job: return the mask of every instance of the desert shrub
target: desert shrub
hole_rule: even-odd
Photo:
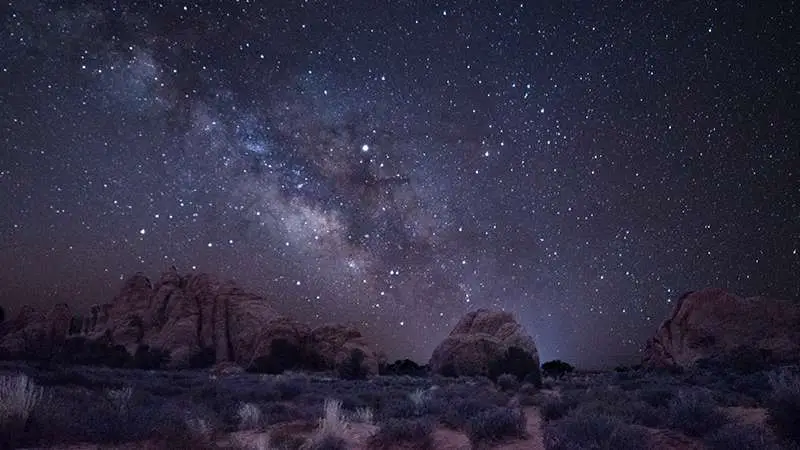
[[[771,373],[770,382],[773,391],[767,402],[768,423],[779,437],[789,442],[800,444],[800,377],[787,371]]]
[[[123,345],[116,345],[110,344],[101,340],[91,340],[81,336],[75,336],[67,339],[63,342],[58,351],[53,356],[52,360],[57,363],[79,365],[102,366],[117,368],[128,367],[131,363],[132,358]]]
[[[294,399],[300,395],[308,388],[308,384],[304,380],[297,378],[279,378],[273,385],[281,400],[287,401]]]
[[[421,405],[416,405],[411,399],[407,398],[400,398],[390,403],[385,404],[381,411],[381,417],[389,419],[391,418],[396,419],[406,419],[420,416],[422,412]]]
[[[395,376],[402,376],[423,377],[427,375],[428,371],[427,366],[417,364],[417,363],[409,359],[403,359],[387,365],[381,365],[379,372],[380,375]]]
[[[732,449],[743,450],[778,450],[779,447],[774,437],[763,428],[752,424],[737,424],[727,424],[718,429],[707,436],[704,441],[708,450],[728,450]]]
[[[534,398],[535,403],[538,404],[543,419],[549,421],[560,419],[568,414],[572,410],[576,408],[579,402],[575,395],[565,392],[559,396],[543,394],[537,394]]]
[[[526,406],[532,406],[537,405],[536,395],[539,394],[539,389],[532,385],[527,383],[520,386],[517,393],[517,397],[521,405]]]
[[[263,412],[263,416],[267,424],[272,424],[302,420],[311,420],[319,414],[316,409],[313,410],[303,409],[301,405],[270,402],[260,405]]]
[[[541,373],[538,361],[533,355],[521,348],[512,346],[506,351],[502,357],[490,363],[489,368],[489,378],[496,381],[499,376],[503,374],[511,374],[517,377],[517,379],[533,384],[539,388],[541,385]]]
[[[390,419],[382,424],[377,432],[369,440],[369,446],[373,448],[391,448],[398,443],[408,444],[413,446],[414,449],[433,449],[433,440],[432,433],[434,429],[434,425],[430,420],[422,419]]]
[[[649,449],[647,431],[637,426],[626,424],[614,417],[602,415],[591,415],[576,413],[557,421],[549,422],[544,428],[544,439],[546,448],[550,450],[592,450],[596,449],[635,450],[642,450]]]
[[[108,444],[118,444],[153,438],[161,439],[175,444],[176,448],[186,447],[188,442],[194,442],[186,420],[187,414],[206,418],[207,423],[218,423],[212,411],[184,401],[176,402],[162,399],[146,393],[124,389],[102,393],[81,389],[51,388],[47,407],[35,408],[26,431],[26,446],[35,447],[83,443]]]
[[[363,364],[365,357],[365,355],[363,351],[359,349],[353,349],[348,357],[338,368],[338,374],[341,379],[350,380],[361,380],[366,379],[368,374],[366,369]]]
[[[760,349],[747,346],[740,346],[716,357],[703,359],[695,363],[695,367],[710,370],[715,373],[727,373],[736,372],[740,374],[749,374],[768,369],[772,364],[772,354],[770,350],[766,349]]]
[[[519,388],[520,384],[516,376],[512,374],[501,374],[497,379],[497,384],[500,389],[504,391],[515,391]]]
[[[521,438],[526,436],[526,418],[524,412],[520,409],[504,407],[495,407],[481,412],[467,422],[466,431],[471,443],[475,445],[482,443],[499,441],[508,438]]]
[[[440,416],[440,420],[444,425],[457,430],[464,429],[471,418],[475,417],[484,412],[493,408],[494,404],[468,398],[451,401],[446,407]]]
[[[170,362],[170,352],[156,348],[152,348],[147,345],[140,345],[127,365],[130,368],[146,370],[155,370],[163,368]]]
[[[719,428],[728,421],[727,416],[717,408],[710,395],[703,391],[695,390],[684,390],[671,400],[668,407],[667,422],[670,427],[680,430],[689,436],[698,437],[703,436]]]
[[[658,408],[667,407],[669,403],[675,396],[675,389],[667,386],[653,385],[645,386],[638,390],[636,394],[639,399],[652,406]]]
[[[541,367],[542,375],[557,378],[561,378],[566,374],[574,371],[574,367],[566,362],[559,360],[554,360],[543,363]]]
[[[459,375],[455,368],[456,367],[452,364],[445,364],[439,369],[439,373],[437,373],[443,377],[450,378],[458,378]]]
[[[662,425],[663,419],[665,413],[664,408],[656,408],[643,401],[622,396],[618,399],[613,401],[594,401],[582,404],[576,408],[580,411],[591,411],[597,414],[616,417],[626,423],[640,425],[650,427],[658,427]]]
[[[769,397],[771,390],[769,372],[763,371],[750,374],[746,374],[739,377],[731,383],[731,388],[735,391],[751,397],[759,403],[766,401]]]
[[[313,450],[349,450],[349,446],[347,442],[343,437],[334,435],[325,435],[303,447],[304,449]]]

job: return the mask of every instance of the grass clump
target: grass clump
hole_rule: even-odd
[[[11,448],[15,447],[17,440],[21,438],[32,412],[43,396],[43,389],[39,387],[29,378],[23,374],[0,377],[0,441]]]
[[[348,430],[350,425],[348,422],[342,409],[342,403],[340,400],[326,399],[323,408],[324,412],[317,429],[302,448],[309,450],[344,450],[348,448],[346,439]]]

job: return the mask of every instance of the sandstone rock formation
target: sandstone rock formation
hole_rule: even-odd
[[[4,331],[0,331],[0,351],[19,356],[32,335],[39,340],[61,342],[69,330],[80,331],[74,337],[124,348],[132,356],[143,348],[169,352],[169,367],[179,368],[189,367],[200,357],[209,363],[231,362],[245,368],[260,364],[279,370],[298,363],[298,358],[313,358],[321,368],[336,369],[356,348],[363,352],[365,370],[371,374],[377,374],[379,354],[369,346],[357,330],[342,325],[326,325],[315,329],[278,313],[265,298],[246,292],[231,282],[221,282],[209,274],[191,274],[182,277],[173,267],[153,283],[141,273],[128,278],[110,304],[92,306],[90,319],[73,320],[66,305],[59,305],[47,317],[26,307],[15,321],[3,324]]]
[[[671,315],[660,326],[653,337],[647,341],[642,364],[648,367],[688,367],[700,360],[716,358],[726,358],[736,354],[761,354],[770,362],[800,362],[800,305],[785,301],[762,297],[743,298],[729,293],[722,289],[706,289],[701,291],[687,293],[680,297]]]
[[[479,309],[465,315],[457,324],[448,336],[434,350],[429,363],[432,372],[446,375],[465,376],[481,375],[494,377],[503,372],[513,372],[521,378],[528,372],[534,371],[537,378],[539,373],[539,356],[534,340],[515,319],[511,313],[484,309]]]
[[[5,322],[0,327],[0,355],[16,356],[15,355],[49,354],[62,345],[67,337],[72,316],[68,305],[61,303],[54,305],[47,315],[27,305],[23,307],[15,319]]]

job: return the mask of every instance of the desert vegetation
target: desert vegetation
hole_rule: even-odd
[[[625,371],[548,373],[540,388],[509,373],[498,375],[495,381],[485,377],[457,378],[423,374],[407,363],[396,363],[421,376],[397,375],[361,377],[355,360],[349,369],[320,373],[285,372],[277,375],[242,372],[218,377],[205,370],[166,371],[66,365],[41,365],[7,362],[0,364],[0,440],[6,449],[92,443],[106,447],[147,442],[153,448],[350,449],[358,439],[362,448],[386,449],[395,448],[435,449],[447,433],[456,433],[474,448],[499,448],[517,441],[539,442],[549,449],[606,448],[633,449],[657,448],[760,449],[799,448],[800,372],[796,366],[735,369],[708,362],[688,371],[663,371],[634,368]],[[541,429],[532,431],[526,426],[531,413],[541,416]]]

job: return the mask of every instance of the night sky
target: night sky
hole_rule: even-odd
[[[795,2],[508,2],[360,2],[354,1],[98,2],[21,0],[3,5],[0,59],[0,303],[13,315],[24,302],[40,307],[67,300],[78,312],[92,304],[110,301],[126,277],[140,270],[154,278],[174,264],[181,273],[209,272],[234,281],[272,301],[279,310],[311,324],[333,321],[355,324],[393,358],[409,357],[422,363],[463,313],[482,306],[512,310],[535,338],[543,360],[559,358],[587,368],[636,361],[639,350],[685,290],[722,286],[738,294],[800,299],[800,33]]]

